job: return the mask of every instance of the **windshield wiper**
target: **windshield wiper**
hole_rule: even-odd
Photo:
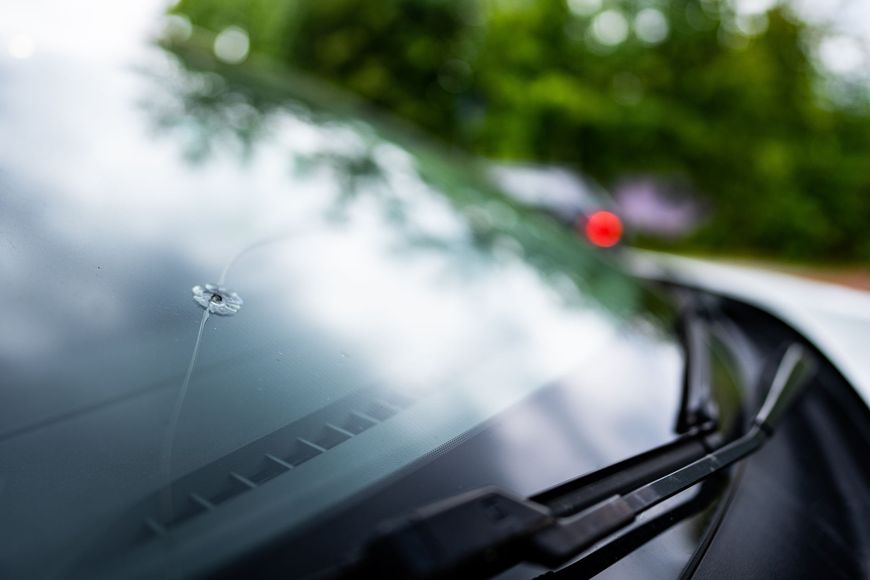
[[[530,497],[532,501],[545,505],[554,516],[563,517],[575,514],[603,499],[630,491],[641,484],[663,476],[678,468],[702,457],[721,444],[723,435],[719,432],[718,409],[713,398],[710,341],[711,333],[710,328],[714,315],[704,297],[691,291],[678,295],[682,304],[676,330],[684,355],[681,402],[678,410],[675,431],[680,435],[673,441]]]
[[[432,578],[488,576],[523,562],[535,563],[556,569],[598,542],[631,525],[641,513],[707,479],[756,451],[771,437],[787,409],[802,390],[814,367],[814,361],[803,346],[794,342],[774,361],[767,396],[747,431],[740,437],[651,481],[600,501],[573,515],[563,516],[564,510],[550,508],[559,498],[550,496],[546,502],[520,498],[495,488],[482,488],[421,508],[383,528],[351,565],[330,574],[342,577],[373,577]]]
[[[677,333],[684,352],[685,361],[683,375],[682,398],[675,427],[676,433],[685,433],[694,427],[709,423],[715,425],[718,419],[718,411],[712,395],[712,377],[710,347],[710,311],[704,302],[704,297],[691,292],[682,296],[684,303],[680,312]]]

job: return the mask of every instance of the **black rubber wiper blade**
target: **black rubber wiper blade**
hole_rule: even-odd
[[[801,391],[814,368],[814,362],[804,347],[796,343],[790,346],[776,359],[768,393],[760,410],[744,435],[665,475],[623,494],[613,496],[569,517],[560,517],[545,505],[531,500],[519,498],[494,488],[479,489],[420,509],[386,527],[364,550],[361,556],[351,567],[339,571],[338,576],[425,578],[474,577],[494,574],[525,561],[555,568],[569,561],[598,542],[632,524],[639,515],[659,503],[709,478],[756,451],[771,437],[786,411]]]
[[[711,314],[702,297],[688,290],[682,297],[683,306],[680,311],[677,333],[684,352],[685,361],[683,376],[682,395],[675,428],[677,433],[685,433],[694,427],[707,423],[717,424],[718,410],[712,394],[712,378],[710,344],[710,318]]]

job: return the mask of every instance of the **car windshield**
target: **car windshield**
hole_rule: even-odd
[[[24,60],[0,60],[0,260],[3,324],[0,330],[0,538],[0,576],[65,576],[86,560],[107,560],[174,530],[198,525],[196,515],[241,502],[272,486],[291,507],[281,525],[299,525],[468,432],[551,382],[572,376],[590,413],[580,435],[609,430],[610,438],[589,442],[592,468],[666,440],[678,398],[679,350],[663,327],[670,313],[664,301],[620,272],[550,218],[499,194],[478,165],[455,158],[387,123],[370,122],[349,103],[292,74],[276,75],[270,64],[218,65],[194,38],[169,49],[150,43],[151,31],[140,32],[127,54],[92,57],[48,46]],[[644,343],[645,360],[614,360],[626,340]],[[531,438],[540,425],[516,425],[515,436]],[[664,377],[670,389],[649,389],[650,375]]]

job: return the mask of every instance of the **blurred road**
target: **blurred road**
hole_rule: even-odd
[[[757,267],[785,273],[810,279],[839,285],[870,292],[870,267],[859,266],[830,268],[822,266],[796,265],[767,262],[761,262],[749,260],[727,260],[727,262],[739,265]]]
[[[835,270],[804,268],[787,269],[783,268],[784,271],[808,278],[837,284],[870,292],[870,268],[858,268],[846,270]]]

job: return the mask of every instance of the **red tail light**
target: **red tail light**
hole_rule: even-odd
[[[586,237],[591,244],[600,247],[611,247],[617,244],[620,240],[622,236],[623,228],[620,218],[612,212],[604,211],[596,211],[587,217],[584,228]]]

